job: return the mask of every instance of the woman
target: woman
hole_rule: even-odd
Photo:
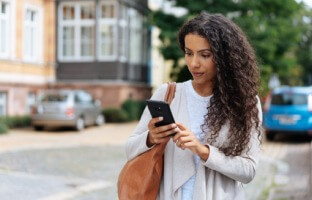
[[[126,153],[129,160],[161,143],[168,142],[164,154],[164,172],[159,193],[159,199],[169,200],[215,200],[234,199],[241,200],[245,199],[243,185],[250,182],[255,175],[260,149],[260,131],[262,115],[260,102],[257,96],[259,73],[254,52],[241,29],[223,16],[218,14],[211,15],[206,13],[202,13],[193,19],[185,23],[179,31],[178,38],[181,48],[185,55],[185,61],[193,79],[177,85],[175,97],[170,106],[176,122],[177,123],[159,127],[155,127],[155,123],[160,122],[161,118],[151,118],[149,111],[145,110],[140,121],[133,134],[128,140],[126,146]],[[167,85],[163,84],[150,99],[163,100]]]

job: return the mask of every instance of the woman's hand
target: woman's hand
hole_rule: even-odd
[[[166,142],[168,142],[174,133],[178,132],[178,129],[176,124],[171,124],[163,126],[156,127],[155,124],[163,120],[163,117],[158,117],[156,118],[152,118],[149,122],[148,127],[149,131],[147,139],[147,146],[150,147],[154,145],[154,144],[158,144]]]
[[[177,147],[181,148],[182,150],[187,149],[188,149],[193,152],[193,153],[198,155],[202,159],[206,161],[208,159],[209,155],[209,146],[206,146],[200,143],[199,141],[192,131],[191,131],[186,127],[182,124],[178,123],[176,123],[178,127],[178,131],[176,135],[173,137],[173,141],[176,143]]]

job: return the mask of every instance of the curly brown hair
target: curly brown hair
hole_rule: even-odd
[[[216,68],[216,76],[213,81],[213,95],[210,101],[210,106],[206,109],[210,111],[205,115],[205,122],[201,127],[204,134],[210,133],[209,137],[206,137],[209,144],[213,144],[219,135],[222,125],[229,122],[230,128],[227,142],[218,148],[226,155],[231,156],[241,155],[245,148],[248,152],[248,145],[253,132],[252,129],[255,128],[258,134],[258,138],[260,141],[261,132],[259,124],[260,124],[257,105],[258,101],[257,97],[259,84],[259,71],[254,51],[242,30],[230,20],[220,14],[208,14],[203,12],[183,25],[178,34],[178,38],[181,50],[185,52],[185,36],[189,34],[196,34],[207,39],[211,47],[211,50]]]

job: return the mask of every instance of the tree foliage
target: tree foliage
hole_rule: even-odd
[[[191,77],[185,65],[180,62],[183,57],[183,53],[179,48],[177,38],[177,33],[179,29],[186,20],[191,18],[203,11],[210,13],[220,13],[230,18],[242,28],[255,50],[261,73],[261,84],[260,95],[265,95],[268,90],[268,80],[273,73],[278,74],[282,84],[291,85],[300,85],[306,83],[309,79],[312,83],[312,47],[312,17],[311,10],[295,0],[259,0],[255,1],[245,0],[207,0],[203,1],[183,0],[176,0],[176,6],[185,8],[188,14],[178,17],[171,14],[167,14],[159,10],[152,13],[152,24],[160,28],[161,32],[159,38],[163,44],[160,50],[165,59],[173,61],[173,69],[171,75],[172,79],[179,82],[189,79]],[[310,73],[310,79],[306,78],[305,75]]]

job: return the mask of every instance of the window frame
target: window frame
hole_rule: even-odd
[[[119,18],[118,23],[118,40],[119,41],[118,46],[118,53],[119,61],[124,63],[128,61],[129,57],[129,16],[128,11],[129,13],[129,8],[126,4],[122,3],[119,3],[118,5],[118,9],[119,13],[118,14]],[[123,47],[122,45],[122,39],[124,42]],[[123,16],[122,12],[125,12]],[[122,53],[124,50],[124,56]],[[121,35],[119,35],[119,34],[123,34]],[[122,31],[120,30],[123,29]]]
[[[31,63],[37,63],[42,64],[43,62],[43,20],[44,22],[43,15],[43,8],[41,7],[29,4],[25,4],[24,6],[23,13],[23,32],[22,36],[23,40],[22,45],[22,55],[23,61]],[[30,25],[30,26],[34,25],[26,21],[26,16],[27,10],[32,10],[30,11],[36,12],[37,16],[36,15],[37,21],[35,23],[38,39],[36,42],[33,42],[36,49],[36,52],[34,56],[30,56],[26,54],[26,47],[27,49],[26,42],[27,41],[26,34],[26,27]]]
[[[27,114],[31,114],[31,109],[33,105],[35,105],[37,97],[36,93],[31,91],[32,92],[28,92],[26,98],[26,104],[25,113]],[[32,98],[33,96],[33,100]]]
[[[118,6],[119,5],[118,1],[110,0],[104,0],[106,1],[101,0],[99,4],[97,12],[98,13],[97,34],[97,59],[100,61],[116,61],[118,58],[118,13],[119,15]],[[101,31],[101,25],[103,25],[104,24],[111,25],[113,28],[113,54],[111,55],[102,55],[101,44],[102,46]],[[113,18],[107,18],[109,19],[102,18],[101,13],[102,15],[102,8],[103,4],[107,4],[114,5],[114,12],[115,14]]]
[[[80,18],[81,8],[83,5],[93,5],[94,7],[94,11],[96,14],[96,3],[92,1],[88,2],[61,2],[58,8],[58,60],[62,62],[77,62],[75,61],[82,62],[86,62],[95,61],[96,57],[96,30],[96,16],[95,14],[93,19],[82,19]],[[81,28],[84,27],[93,27],[94,29],[94,37],[91,39],[94,41],[93,52],[94,52],[92,56],[82,56],[81,53],[81,43],[82,45],[81,36]],[[64,45],[63,37],[63,33],[64,27],[73,27],[74,29],[74,52],[73,56],[64,56],[63,51],[63,43]],[[73,20],[63,20],[63,8],[66,6],[73,6],[75,15]]]
[[[15,34],[15,21],[16,17],[15,12],[15,0],[0,0],[0,4],[1,3],[5,3],[9,5],[8,13],[9,12],[6,19],[8,23],[7,28],[6,39],[6,47],[5,45],[6,51],[3,53],[0,52],[0,59],[13,59],[15,55],[15,38],[13,34],[14,32]],[[0,17],[1,19],[1,15],[0,13]],[[1,4],[0,5],[1,7]]]
[[[144,28],[144,23],[143,25],[144,20],[144,16],[137,10],[133,8],[129,8],[129,13],[128,11],[129,17],[129,36],[131,39],[128,46],[129,55],[128,60],[130,64],[135,64],[133,65],[142,64],[143,58],[142,59],[143,53],[143,45],[144,41],[141,40],[143,40],[144,32],[143,34]],[[134,49],[138,51],[136,53]],[[131,52],[130,48],[131,49],[133,50]]]

